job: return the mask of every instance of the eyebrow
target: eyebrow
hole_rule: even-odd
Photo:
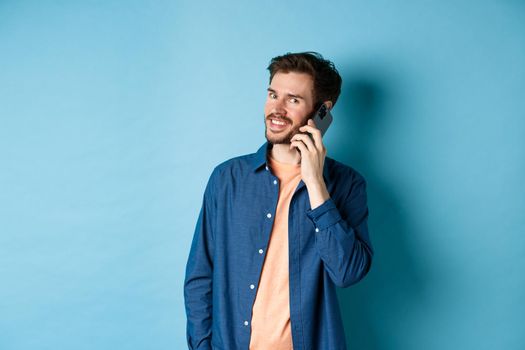
[[[290,93],[286,94],[287,97],[291,97],[304,100],[304,97],[300,96],[301,95],[291,94]],[[275,93],[277,92],[273,89],[271,88],[267,88],[268,92],[272,92]]]

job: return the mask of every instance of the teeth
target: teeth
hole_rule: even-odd
[[[281,125],[285,125],[287,123],[280,121],[278,121],[273,119],[271,120],[273,124]]]

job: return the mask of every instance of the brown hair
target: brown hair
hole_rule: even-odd
[[[313,90],[315,108],[319,108],[322,102],[329,100],[335,105],[341,91],[342,79],[332,62],[323,58],[322,55],[316,52],[302,52],[300,53],[288,53],[284,55],[275,57],[271,61],[267,69],[270,71],[270,84],[276,72],[281,72],[285,73],[292,72],[305,73],[310,75],[313,80]]]

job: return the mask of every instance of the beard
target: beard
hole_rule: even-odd
[[[309,117],[305,118],[301,123],[295,125],[289,118],[285,117],[277,117],[272,113],[265,117],[265,136],[269,144],[273,145],[278,144],[291,144],[291,138],[298,133],[299,133],[299,129],[303,126],[307,124]],[[285,122],[293,127],[285,134],[281,135],[277,135],[271,134],[271,131],[269,131],[267,126],[267,122],[271,123],[270,118],[274,118]]]

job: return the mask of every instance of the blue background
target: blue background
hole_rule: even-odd
[[[368,180],[371,232],[376,251],[373,269],[362,283],[339,293],[348,341],[351,349],[525,349],[525,293],[525,183],[525,3],[521,1],[347,1],[333,2],[289,1],[186,1],[0,1],[0,349],[185,349],[185,315],[182,292],[185,264],[205,184],[213,167],[227,158],[255,151],[264,141],[263,108],[268,80],[267,65],[271,57],[291,51],[316,50],[335,62],[344,80],[342,95],[334,110],[335,121],[324,139],[330,155],[358,169]]]

